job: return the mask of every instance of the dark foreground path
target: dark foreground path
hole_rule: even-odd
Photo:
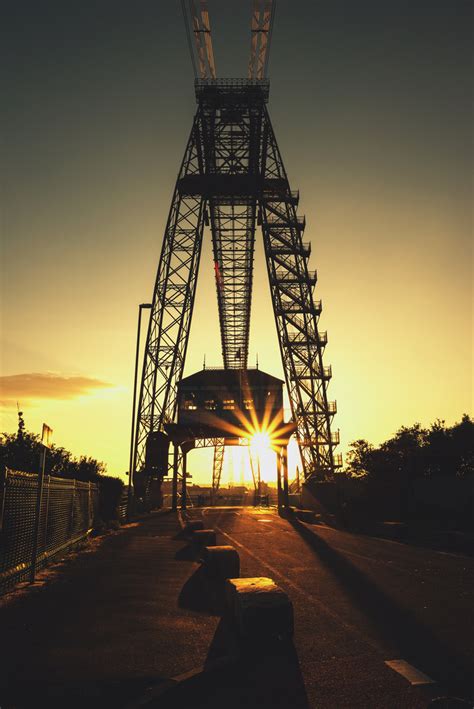
[[[179,595],[197,565],[192,561],[180,558],[183,541],[174,539],[180,528],[175,514],[167,512],[154,515],[105,539],[96,551],[81,554],[66,564],[53,581],[41,589],[0,605],[0,709],[56,707],[124,707],[147,687],[158,686],[167,678],[189,670],[205,661],[219,619],[180,607]]]
[[[474,562],[471,558],[424,550],[279,518],[270,510],[212,509],[202,511],[205,521],[218,532],[218,543],[231,543],[240,551],[243,576],[271,575],[289,594],[295,607],[295,638],[292,646],[249,647],[239,661],[215,666],[230,654],[231,637],[216,608],[206,601],[199,565],[192,561],[185,542],[176,537],[179,529],[176,516],[170,512],[158,513],[104,540],[97,549],[69,561],[43,588],[0,604],[0,706],[4,709],[51,707],[132,709],[139,706],[188,709],[234,708],[259,709],[425,708],[432,698],[448,693],[465,696],[469,693],[472,628],[472,611],[468,592],[472,585]],[[415,686],[384,663],[401,658],[431,677],[437,684]],[[167,679],[201,666],[206,672],[158,696]]]

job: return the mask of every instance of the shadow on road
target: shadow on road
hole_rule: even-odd
[[[188,579],[181,590],[178,599],[179,607],[202,613],[221,616],[209,649],[203,669],[192,677],[173,687],[159,698],[160,709],[182,709],[187,706],[196,709],[238,709],[279,709],[309,709],[307,697],[296,650],[292,642],[281,641],[276,638],[254,638],[245,644],[238,637],[235,626],[227,617],[224,590],[225,582],[209,578],[204,566],[200,566]],[[174,557],[185,558],[187,547]]]
[[[253,641],[245,647],[237,641],[234,630],[228,621],[223,618],[218,625],[203,671],[160,697],[159,709],[182,709],[187,706],[197,709],[255,709],[310,709],[296,651],[292,642],[271,641],[266,643]]]
[[[203,566],[200,566],[188,579],[181,590],[178,599],[178,607],[215,616],[222,616],[224,609],[224,589],[223,584],[218,585],[210,581]]]
[[[341,582],[345,590],[351,595],[352,599],[376,628],[379,637],[388,645],[397,649],[399,655],[435,678],[443,681],[451,691],[471,696],[473,692],[469,659],[441,642],[430,629],[416,618],[412,612],[402,607],[392,600],[363,573],[342,555],[335,550],[314,531],[307,527],[295,517],[289,516],[288,521],[318,557],[334,574]]]
[[[179,561],[195,561],[196,556],[195,551],[192,546],[191,543],[187,543],[186,545],[177,551],[175,555],[175,559]],[[179,538],[175,537],[174,539],[176,540]]]

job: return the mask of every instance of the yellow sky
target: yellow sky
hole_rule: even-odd
[[[352,440],[363,437],[377,445],[401,426],[443,418],[450,425],[472,410],[472,162],[471,45],[468,3],[438,3],[429,8],[419,0],[404,7],[345,2],[336,13],[332,5],[297,1],[279,6],[272,47],[270,113],[292,188],[300,190],[300,213],[307,216],[305,239],[312,242],[310,267],[319,270],[315,297],[324,301],[320,326],[329,333],[324,363],[334,366],[328,396],[339,403],[333,427],[341,429],[341,453]],[[6,44],[9,70],[5,95],[5,139],[2,157],[1,375],[20,378],[3,380],[1,431],[16,430],[18,398],[29,430],[40,433],[43,420],[54,429],[53,440],[73,452],[104,460],[111,475],[128,470],[137,305],[150,299],[171,196],[195,108],[186,44],[179,8],[172,3],[154,3],[145,9],[126,4],[112,22],[104,22],[99,5],[80,12],[58,4],[52,22],[45,25],[41,5],[31,6],[28,26],[21,13],[12,13]],[[185,374],[201,369],[204,355],[209,366],[222,364],[209,233],[204,246]],[[249,362],[276,376],[282,374],[260,237],[257,243]],[[219,75],[237,76],[245,70],[249,38],[249,12],[245,3],[212,3]],[[210,455],[194,452],[188,462],[195,480],[210,481]]]
[[[358,199],[343,199],[315,213],[309,197],[301,198],[308,218],[307,236],[314,234],[312,223],[318,222],[316,246],[310,261],[320,271],[316,295],[323,298],[322,328],[328,329],[329,341],[324,360],[334,366],[329,398],[339,401],[335,426],[341,429],[342,451],[356,438],[365,437],[376,444],[395,432],[400,425],[420,421],[425,425],[439,417],[451,423],[472,410],[471,307],[469,300],[469,253],[460,254],[452,247],[458,230],[466,227],[448,205],[437,202],[414,204],[404,209],[401,201],[372,204],[369,195],[359,194]],[[79,376],[97,381],[80,381],[67,399],[28,395],[28,381],[18,396],[29,429],[40,433],[43,420],[54,429],[54,441],[77,454],[88,454],[105,462],[110,473],[119,474],[128,469],[131,405],[137,301],[146,301],[153,285],[155,259],[142,259],[142,277],[137,267],[128,269],[125,258],[118,277],[112,268],[102,274],[97,284],[88,274],[88,264],[76,262],[70,280],[65,275],[55,282],[50,271],[32,281],[31,288],[17,296],[23,307],[20,321],[4,311],[5,332],[14,336],[4,340],[6,374],[29,372],[51,372],[50,384],[56,382],[55,396],[64,397],[71,387],[66,377]],[[186,374],[201,368],[204,354],[209,365],[220,364],[218,323],[209,235],[206,239],[192,328]],[[254,363],[257,351],[261,368],[280,377],[282,373],[261,246],[258,242],[255,269],[256,276],[251,330],[250,363]],[[196,481],[209,479],[210,453],[191,453],[189,465]],[[16,429],[15,384],[3,412],[2,430]],[[111,223],[109,231],[126,232],[127,226]],[[384,245],[378,244],[377,234],[384,229]],[[76,287],[82,281],[88,285],[85,291]],[[309,180],[305,191],[312,191]]]

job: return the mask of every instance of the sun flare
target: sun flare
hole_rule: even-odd
[[[271,439],[269,433],[265,431],[258,431],[254,433],[250,441],[250,445],[254,452],[260,455],[265,453],[269,451],[271,447]]]

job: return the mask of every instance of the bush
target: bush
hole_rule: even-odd
[[[105,522],[118,519],[118,507],[124,486],[123,480],[105,475],[105,464],[85,455],[75,459],[70,452],[61,447],[53,445],[47,451],[45,463],[45,474],[60,477],[95,483],[99,486],[99,518]],[[38,473],[43,448],[39,436],[26,430],[23,413],[18,411],[18,432],[13,434],[6,433],[0,434],[0,469],[5,466],[15,470],[26,472]]]
[[[99,475],[96,479],[99,489],[99,517],[106,522],[118,519],[118,508],[124,487],[123,481],[119,478],[103,475]]]

